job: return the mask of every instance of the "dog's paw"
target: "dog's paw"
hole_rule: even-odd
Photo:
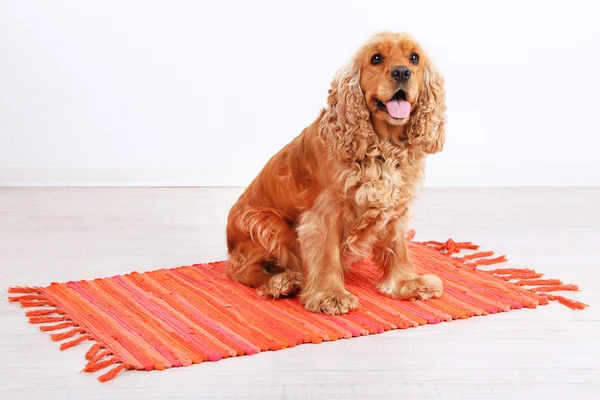
[[[331,315],[335,315],[344,314],[358,307],[359,303],[357,297],[348,292],[334,291],[336,292],[325,292],[317,293],[309,297],[303,299],[304,303],[306,309],[313,312],[318,312]]]
[[[285,297],[292,296],[298,292],[299,292],[302,287],[303,277],[302,272],[286,271],[281,273],[274,275],[268,282],[257,289],[258,294],[262,296],[262,297],[276,299],[280,297]]]
[[[443,284],[441,279],[434,275],[423,275],[411,280],[398,282],[394,284],[385,283],[381,284],[379,288],[382,293],[389,295],[395,298],[409,300],[426,300],[432,298],[437,298],[441,296],[443,292]]]

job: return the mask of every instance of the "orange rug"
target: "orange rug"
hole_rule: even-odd
[[[477,267],[506,261],[504,256],[492,258],[493,252],[471,252],[461,257],[455,255],[463,250],[478,250],[471,242],[455,242],[451,239],[446,242],[408,242],[411,258],[418,272],[437,274],[443,281],[445,290],[441,298],[415,302],[395,300],[378,294],[373,283],[377,280],[377,268],[368,260],[355,266],[346,275],[346,288],[359,297],[360,307],[346,315],[329,316],[307,312],[296,299],[264,300],[254,290],[231,281],[225,276],[226,262],[219,262],[117,276],[89,281],[54,283],[46,287],[12,287],[8,292],[23,294],[8,299],[34,309],[26,312],[31,323],[40,325],[41,331],[51,331],[52,341],[63,341],[61,351],[89,340],[92,344],[86,356],[85,372],[108,370],[97,378],[102,382],[112,379],[124,370],[159,370],[270,350],[279,350],[305,343],[317,343],[460,319],[523,308],[534,308],[554,300],[574,309],[584,309],[585,304],[548,293],[556,291],[578,291],[577,285],[566,285],[556,279],[541,279],[541,274],[529,269],[495,269],[487,272]]]

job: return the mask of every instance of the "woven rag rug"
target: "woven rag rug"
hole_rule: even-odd
[[[229,280],[226,275],[226,261],[116,276],[110,278],[52,284],[46,287],[11,287],[9,300],[33,309],[25,313],[32,324],[40,324],[41,331],[51,331],[51,340],[64,342],[60,345],[61,351],[88,341],[92,344],[86,354],[85,372],[103,371],[98,379],[103,382],[112,379],[124,370],[161,370],[242,355],[251,355],[262,351],[286,349],[304,343],[318,343],[407,328],[525,308],[535,308],[554,300],[574,309],[584,309],[585,304],[549,293],[559,291],[576,291],[579,287],[553,279],[541,279],[542,274],[530,269],[505,268],[482,271],[481,266],[506,262],[505,256],[494,257],[492,252],[472,252],[479,248],[469,242],[414,242],[411,235],[408,245],[413,264],[420,274],[437,274],[443,281],[445,290],[441,298],[424,301],[404,301],[392,299],[377,293],[374,283],[378,278],[377,268],[369,259],[353,267],[345,276],[346,288],[360,298],[360,308],[345,315],[331,316],[307,312],[296,298],[267,300],[257,295],[255,290]]]

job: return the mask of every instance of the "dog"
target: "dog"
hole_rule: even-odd
[[[439,297],[443,290],[442,281],[435,275],[417,275],[409,259],[405,239],[409,209],[424,175],[426,156],[443,150],[445,138],[446,107],[443,79],[419,44],[409,34],[384,32],[372,36],[335,75],[330,88],[326,106],[315,121],[298,136],[271,158],[230,210],[226,231],[228,251],[228,273],[231,279],[257,289],[260,295],[272,299],[300,294],[300,300],[307,310],[329,314],[342,314],[358,307],[358,298],[344,288],[344,271],[369,255],[381,271],[380,292],[398,299],[422,300]]]

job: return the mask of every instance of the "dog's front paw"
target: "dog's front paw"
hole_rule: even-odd
[[[358,307],[359,303],[357,297],[348,292],[334,291],[330,292],[322,292],[314,294],[309,297],[303,296],[303,302],[307,310],[314,312],[320,312],[325,314],[334,315],[344,314]]]
[[[298,292],[302,288],[303,277],[302,273],[289,270],[275,275],[266,283],[257,289],[258,294],[262,296],[262,297],[276,299],[282,297],[287,297],[292,296]]]
[[[434,275],[422,275],[414,279],[391,284],[385,282],[380,285],[380,292],[399,299],[414,300],[426,300],[432,298],[437,298],[441,296],[443,292],[443,284],[441,279]]]

